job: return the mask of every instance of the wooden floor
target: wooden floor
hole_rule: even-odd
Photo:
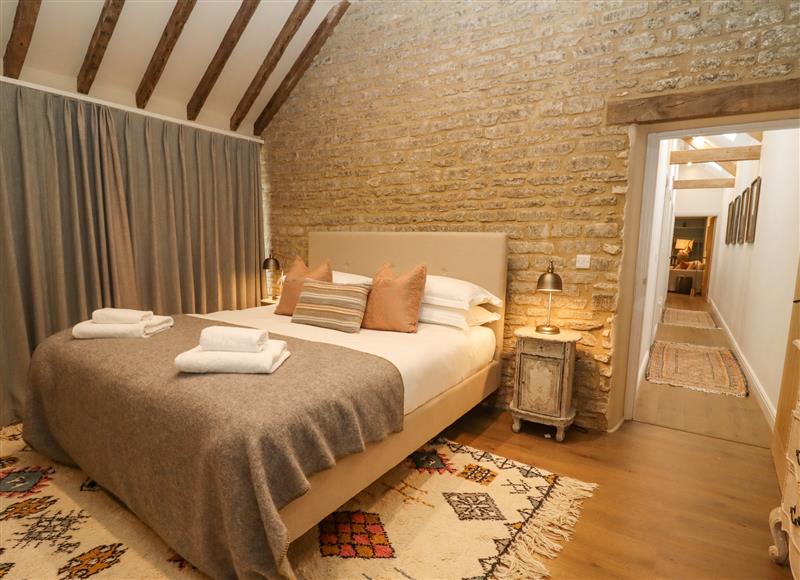
[[[781,501],[769,450],[757,447],[637,422],[626,422],[615,434],[583,433],[572,428],[563,444],[542,436],[553,429],[524,422],[522,433],[513,434],[509,414],[479,406],[444,433],[453,440],[581,480],[600,484],[595,496],[586,501],[573,537],[556,559],[548,562],[553,580],[605,578],[755,579],[792,578],[788,569],[773,564],[766,553],[771,541],[767,523],[768,512]]]
[[[744,398],[695,391],[688,389],[644,381],[639,385],[634,413],[634,420],[767,448],[771,442],[771,431],[754,395]],[[724,332],[718,329],[701,329],[660,324],[657,330],[656,340],[691,343],[701,345],[730,347]],[[669,293],[666,307],[711,311],[708,303],[702,298]]]

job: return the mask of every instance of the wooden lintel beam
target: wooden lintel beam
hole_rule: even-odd
[[[136,95],[136,103],[138,108],[145,108],[162,74],[164,69],[190,15],[195,7],[197,0],[177,0],[170,17],[165,27],[137,90]]]
[[[733,188],[735,185],[735,179],[731,178],[722,178],[720,179],[703,179],[677,180],[673,182],[673,189],[698,189],[721,188]]]
[[[748,132],[748,135],[752,137],[752,138],[760,143],[763,139],[763,132],[759,131],[757,132]]]
[[[737,167],[735,162],[717,162],[721,167],[733,177],[737,176],[736,175],[736,169]],[[693,138],[686,137],[688,138],[683,138],[684,142],[694,149],[706,149],[712,146],[704,147],[699,147],[694,144]]]
[[[6,46],[3,58],[3,75],[17,80],[20,75],[31,41],[42,0],[19,0],[16,9],[11,34]]]
[[[274,70],[287,47],[313,6],[316,0],[298,0],[296,4],[244,94],[230,120],[230,129],[235,131],[240,126],[269,77]]]
[[[329,12],[317,28],[295,63],[256,120],[254,128],[255,135],[261,135],[268,124],[288,98],[290,94],[334,30],[336,26],[350,5],[349,0],[340,0]]]
[[[192,121],[197,118],[206,100],[223,69],[259,4],[261,0],[243,0],[226,32],[218,48],[193,94],[187,106],[187,118]]]
[[[749,146],[721,148],[714,148],[676,151],[672,151],[670,155],[670,164],[703,163],[730,161],[757,160],[760,159],[761,145]]]
[[[800,77],[781,80],[716,88],[639,98],[613,100],[608,102],[606,112],[607,124],[641,124],[701,118],[800,109]]]
[[[95,78],[126,0],[105,0],[101,13],[92,36],[78,76],[77,91],[87,95]]]

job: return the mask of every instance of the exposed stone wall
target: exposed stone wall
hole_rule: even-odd
[[[383,1],[355,2],[265,134],[272,243],[276,255],[287,262],[295,253],[305,257],[308,230],[455,230],[508,232],[510,253],[504,381],[500,402],[507,402],[513,374],[513,329],[542,319],[545,297],[534,293],[536,280],[551,256],[564,279],[564,293],[555,300],[556,323],[583,332],[577,366],[576,393],[580,424],[604,429],[612,364],[611,337],[617,301],[629,145],[626,127],[604,125],[604,107],[609,98],[797,76],[800,53],[800,2],[744,2],[739,0],[626,2],[622,1]],[[590,270],[575,270],[575,255],[592,254]]]

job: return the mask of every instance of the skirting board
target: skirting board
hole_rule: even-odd
[[[774,431],[775,420],[776,416],[776,408],[772,403],[767,396],[763,386],[755,374],[752,367],[739,346],[732,333],[727,323],[721,314],[714,301],[709,296],[708,301],[718,322],[733,348],[734,353],[739,361],[747,379],[750,392],[755,394],[760,407],[771,430]]]

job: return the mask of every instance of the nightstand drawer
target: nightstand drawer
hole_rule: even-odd
[[[542,340],[523,338],[521,341],[521,351],[524,353],[539,356],[562,359],[564,358],[564,344],[559,342],[547,342]]]

